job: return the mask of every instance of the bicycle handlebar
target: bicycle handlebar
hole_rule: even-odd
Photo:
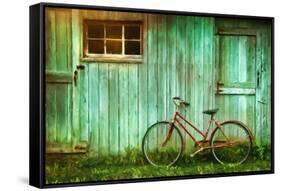
[[[180,106],[182,103],[184,106],[188,106],[191,104],[183,100],[179,97],[173,97],[173,100],[174,104]],[[180,104],[177,103],[178,101],[179,103]]]

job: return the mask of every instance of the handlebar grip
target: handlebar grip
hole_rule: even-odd
[[[191,104],[185,101],[182,101],[182,102],[185,106],[189,106]]]

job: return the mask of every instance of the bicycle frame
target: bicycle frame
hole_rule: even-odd
[[[179,124],[191,138],[195,144],[201,147],[200,143],[208,141],[207,139],[209,134],[209,131],[212,123],[214,122],[216,126],[220,128],[221,130],[221,126],[218,121],[216,121],[211,115],[211,118],[209,122],[209,125],[206,131],[205,132],[201,131],[194,125],[189,121],[187,120],[185,116],[183,116],[180,112],[176,111],[174,114],[172,121],[172,125],[177,127],[177,124]],[[191,134],[187,126],[183,124],[180,120],[181,119],[187,123],[190,126],[197,132],[201,135],[203,139],[199,141],[197,141],[195,137]],[[164,143],[168,141],[173,131],[173,128],[171,128],[165,141],[164,142]],[[213,129],[212,133],[214,131]]]

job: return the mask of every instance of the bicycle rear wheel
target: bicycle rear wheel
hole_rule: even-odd
[[[252,137],[249,131],[243,124],[238,121],[226,121],[221,124],[221,128],[217,127],[214,131],[210,140],[211,142],[212,151],[213,155],[218,162],[222,164],[240,164],[247,160],[252,148]]]
[[[170,166],[174,164],[179,158],[181,155],[183,151],[183,139],[181,134],[178,128],[174,126],[171,127],[171,124],[168,122],[159,122],[149,127],[149,128],[143,138],[142,145],[142,150],[145,157],[147,161],[151,164],[155,166]]]

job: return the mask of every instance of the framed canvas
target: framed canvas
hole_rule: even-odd
[[[62,4],[41,3],[30,6],[30,184],[39,188],[66,186],[167,180],[206,177],[229,176],[274,173],[274,83],[273,79],[274,59],[274,18],[268,17],[214,14],[91,6]]]

